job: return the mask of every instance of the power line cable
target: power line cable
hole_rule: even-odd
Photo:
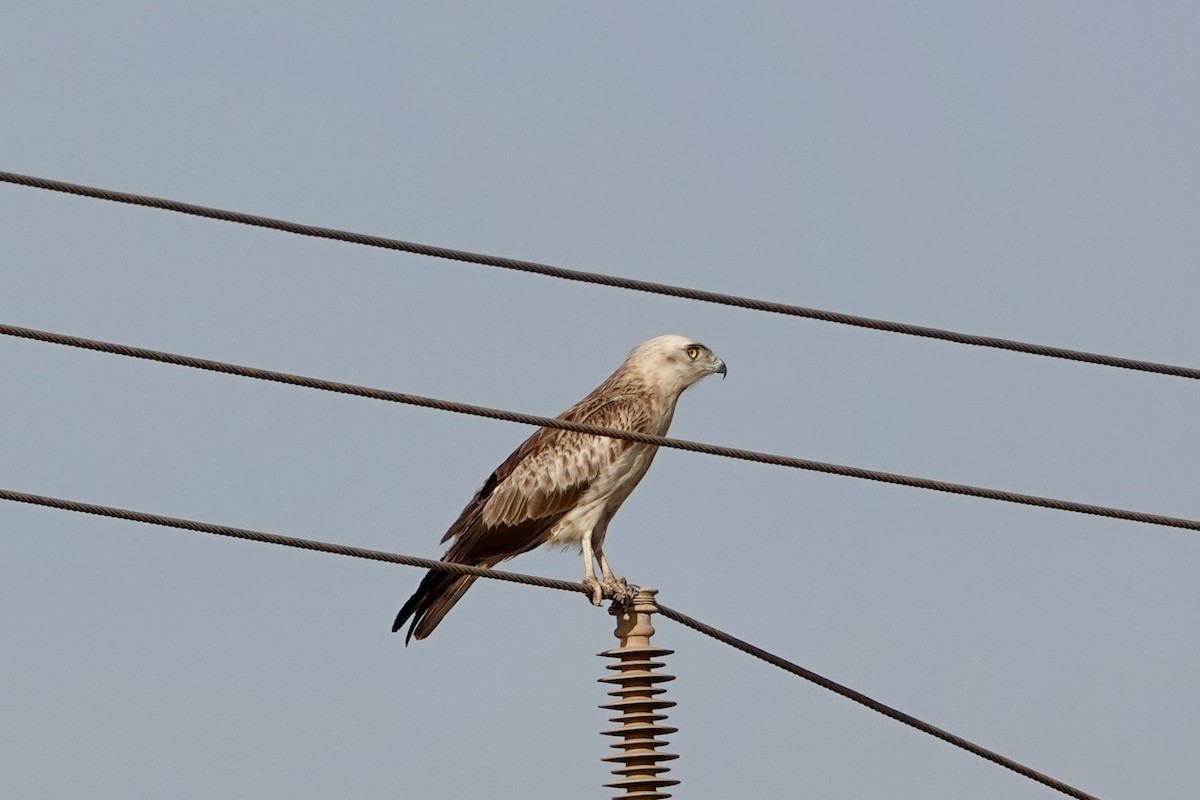
[[[387,552],[222,525],[15,491],[0,488],[0,499],[32,505],[301,549],[389,563],[405,565],[518,583],[531,586],[590,594],[590,589],[583,584],[529,575],[469,566]],[[1079,800],[1099,800],[1094,796],[997,753],[898,710],[666,606],[658,605],[658,609],[664,616],[696,631],[753,656],[895,720]]]
[[[15,337],[267,381],[468,415],[631,441],[639,443],[734,459],[979,498],[1149,524],[1200,531],[1200,520],[1168,516],[994,489],[724,446],[607,428],[533,415],[298,375],[33,329],[0,323],[0,334]]]
[[[663,616],[792,674],[853,701],[903,724],[907,725],[1079,800],[1099,800],[1093,796],[1063,782],[892,707],[725,632],[666,606],[657,603],[658,610]]]
[[[833,323],[943,341],[1191,379],[1200,379],[1200,369],[1102,354],[866,317],[672,285],[558,267],[537,262],[502,257],[338,229],[314,226],[273,218],[132,193],[111,190],[15,173],[0,171],[0,182],[163,210],[296,234],[535,274],[562,279]]]
[[[518,573],[508,572],[400,554],[209,523],[10,490],[0,488],[0,499],[15,502],[172,528],[350,557],[512,582],[543,588],[582,593],[590,596],[592,590],[584,584]]]

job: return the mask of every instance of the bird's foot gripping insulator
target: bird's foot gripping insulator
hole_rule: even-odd
[[[601,585],[605,598],[609,599],[616,605],[628,605],[632,603],[640,588],[627,583],[626,578],[618,577],[603,581]]]
[[[582,582],[589,590],[589,598],[593,605],[599,606],[604,599],[610,600],[616,606],[626,606],[632,603],[639,590],[639,586],[628,584],[624,578],[619,577],[602,580],[585,576]]]

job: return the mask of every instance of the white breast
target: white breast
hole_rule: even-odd
[[[622,456],[593,481],[574,508],[567,512],[551,530],[548,545],[554,547],[567,547],[578,544],[586,535],[591,534],[594,545],[601,545],[609,521],[646,473],[658,448],[645,445],[633,445]]]

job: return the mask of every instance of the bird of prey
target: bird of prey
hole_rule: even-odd
[[[441,540],[452,541],[442,561],[488,567],[543,545],[562,547],[579,546],[583,554],[584,582],[592,589],[592,602],[598,605],[603,596],[621,597],[627,588],[624,579],[615,577],[602,550],[606,531],[614,514],[644,476],[658,448],[629,441],[542,427],[522,444],[487,478]],[[587,396],[557,417],[562,420],[655,435],[667,434],[680,393],[709,374],[726,374],[726,365],[704,345],[688,337],[673,334],[656,337],[636,346],[616,371]],[[392,630],[397,631],[412,617],[406,639],[426,639],[477,578],[431,570],[397,615]],[[603,580],[597,580],[593,560],[598,561]]]

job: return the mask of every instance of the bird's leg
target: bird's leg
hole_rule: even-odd
[[[596,546],[595,551],[596,557],[599,563],[605,582],[615,582],[619,581],[623,583],[624,579],[619,579],[615,577],[607,560],[604,554],[601,546]]]
[[[584,570],[584,576],[583,583],[591,590],[591,602],[598,607],[604,595],[604,587],[596,578],[593,561],[594,557],[591,536],[586,534],[581,541]]]
[[[603,579],[602,586],[606,596],[611,597],[616,603],[626,603],[636,592],[638,587],[630,587],[624,578],[615,576],[602,550],[602,545],[595,547],[595,554],[601,568]]]

